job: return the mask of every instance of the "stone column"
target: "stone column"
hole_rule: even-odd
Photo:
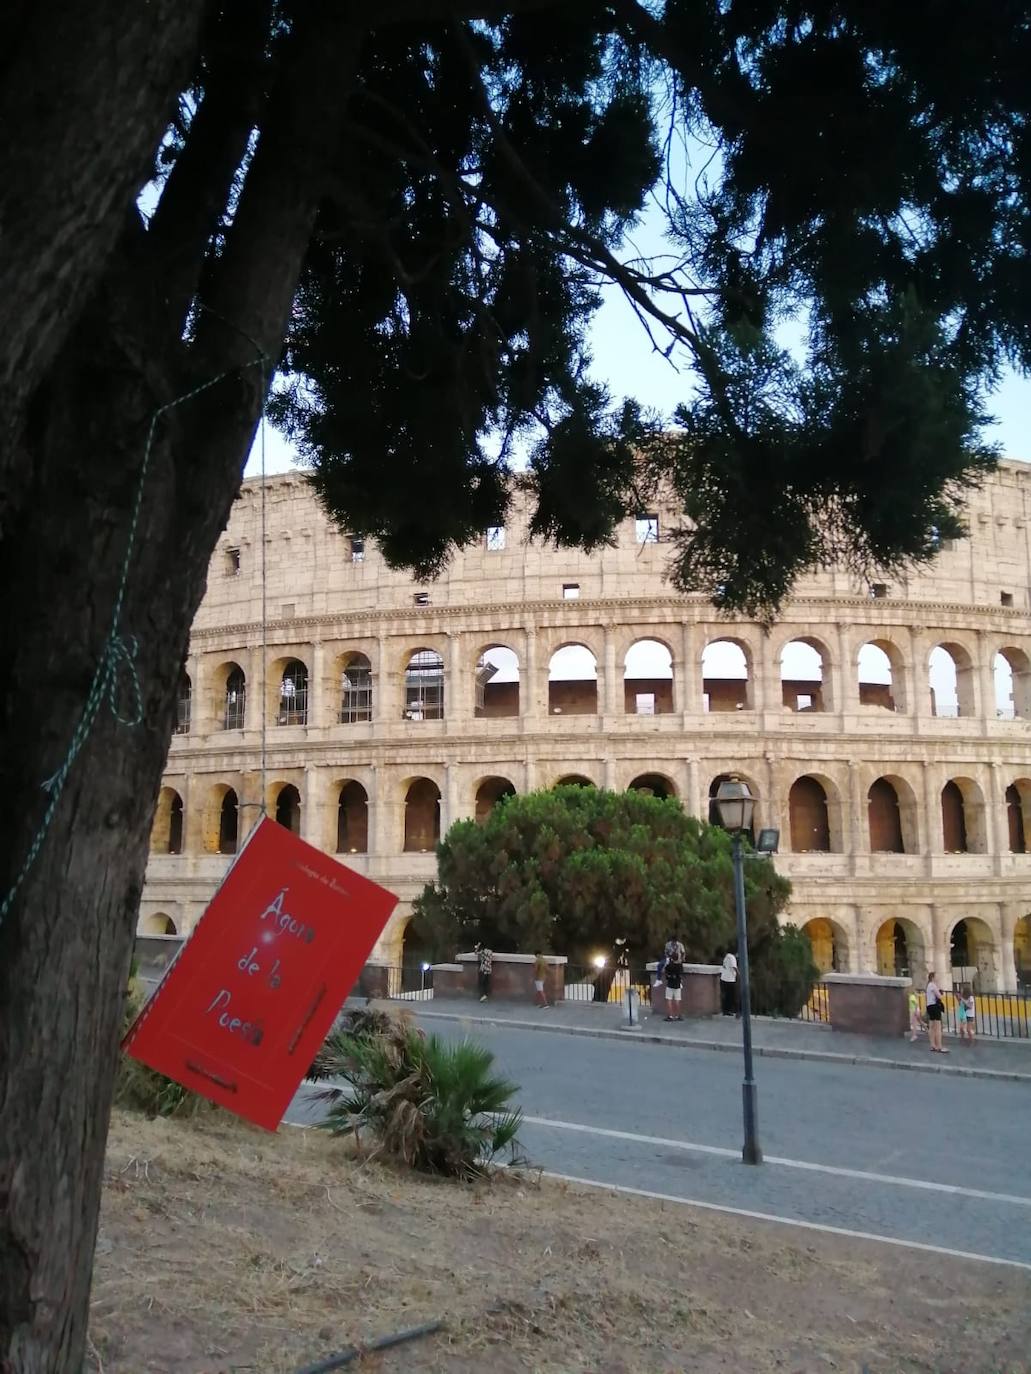
[[[933,857],[942,853],[944,842],[943,836],[940,792],[934,767],[925,761],[922,765],[924,790],[923,847],[926,859],[925,867],[929,876],[933,871]]]
[[[618,717],[625,714],[625,698],[622,672],[617,670],[615,636],[613,628],[607,625],[604,630],[604,666],[602,679],[599,683],[599,712],[608,717]]]
[[[1000,933],[998,966],[999,978],[999,990],[1005,992],[1017,992],[1017,976],[1014,943],[1016,923],[1027,912],[1027,903],[1008,903],[1002,902],[998,904]]]
[[[530,627],[525,630],[525,656],[520,675],[520,713],[522,717],[524,732],[531,733],[536,730],[541,711],[538,654],[538,637],[536,628]]]
[[[1005,798],[1005,789],[1001,781],[1001,767],[998,761],[992,760],[985,771],[986,778],[984,805],[986,851],[992,858],[993,872],[1001,874],[1003,867],[1003,857],[1009,850],[1009,829]]]
[[[978,660],[973,674],[974,690],[974,711],[982,723],[982,732],[988,734],[988,723],[997,720],[996,691],[993,664],[994,656],[987,641],[987,636],[983,630],[977,630]]]
[[[320,849],[326,849],[326,838],[324,834],[325,814],[325,801],[321,789],[321,771],[312,764],[305,765],[303,784],[301,790],[301,813],[300,834],[303,839]]]
[[[194,854],[202,852],[201,793],[199,786],[196,791],[197,806],[193,806],[193,773],[188,768],[176,785],[183,804],[183,817],[182,854]]]
[[[685,799],[685,809],[689,814],[707,821],[707,807],[703,807],[700,785],[700,767],[698,758],[691,757],[687,762],[687,795]]]
[[[838,652],[837,679],[834,687],[831,706],[838,715],[855,715],[859,710],[858,670],[851,647],[851,625],[842,623],[838,627]]]
[[[216,727],[210,698],[210,685],[202,671],[200,655],[192,651],[186,661],[185,670],[191,682],[190,725],[189,736],[207,735]]]
[[[606,789],[612,791],[617,790],[617,768],[616,761],[611,755],[603,757],[603,784]]]
[[[760,629],[755,649],[754,660],[750,667],[752,678],[750,685],[750,698],[755,711],[759,713],[770,711],[780,712],[782,704],[782,697],[779,659],[773,655],[771,637],[768,631]]]
[[[374,763],[369,766],[367,850],[370,856],[378,856],[384,852],[381,835],[384,818],[380,795],[382,779],[382,770]]]
[[[386,636],[380,636],[378,640],[378,666],[374,680],[375,695],[374,716],[376,721],[390,732],[395,731],[397,722],[402,719],[404,663],[400,662],[401,643]]]
[[[907,707],[906,713],[919,719],[931,719],[933,714],[931,707],[927,646],[924,640],[925,626],[912,626],[909,633],[910,645],[907,661],[904,669]]]
[[[537,790],[537,763],[535,758],[531,756],[526,759],[524,766],[524,792],[529,793]]]
[[[848,842],[851,859],[851,870],[855,875],[861,867],[859,858],[870,853],[869,834],[866,811],[863,799],[859,764],[851,759],[848,764],[849,796],[849,811]]]
[[[700,659],[701,653],[699,627],[695,622],[686,621],[682,627],[682,663],[678,672],[675,666],[674,699],[674,709],[685,715],[696,715],[702,711],[702,671]]]
[[[455,725],[460,721],[468,720],[473,715],[473,705],[470,676],[466,671],[462,658],[463,641],[460,635],[448,630],[445,657],[444,716],[449,725]]]
[[[309,727],[319,727],[330,723],[334,717],[327,711],[325,672],[325,648],[322,642],[317,640],[313,643],[308,685],[307,723]]]
[[[945,928],[946,922],[937,904],[929,902],[929,910],[931,934],[931,947],[927,952],[927,971],[933,970],[936,974],[939,987],[945,989],[951,987],[951,964],[948,945],[945,936]]]
[[[778,788],[779,783],[774,756],[767,753],[764,757],[765,765],[764,794],[761,804],[761,814],[764,827],[778,829],[781,833],[780,849],[783,850],[790,846],[790,836],[786,831],[785,823],[788,818],[783,816],[781,810],[781,800]]]
[[[442,800],[441,827],[441,836],[445,835],[452,824],[460,818],[459,783],[457,769],[452,763],[444,762],[444,784]]]

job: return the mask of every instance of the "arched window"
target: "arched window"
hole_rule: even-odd
[[[956,782],[950,780],[945,785],[941,794],[942,819],[944,848],[946,853],[968,853],[968,840],[966,812],[963,794]]]
[[[793,712],[820,712],[825,710],[825,657],[812,641],[805,639],[797,639],[786,644],[781,653],[782,704]]]
[[[887,853],[904,853],[905,849],[899,800],[895,787],[888,779],[882,777],[874,781],[868,792],[868,811],[870,846],[872,852]]]
[[[337,838],[336,848],[338,853],[366,853],[368,849],[368,798],[365,788],[356,781],[348,781],[341,786],[338,801]]]
[[[371,722],[373,709],[371,664],[365,654],[355,653],[350,656],[341,673],[341,699],[339,721],[344,724]]]
[[[654,639],[641,639],[632,644],[626,655],[624,666],[624,709],[627,714],[650,715],[671,713],[674,708],[673,675],[672,655],[667,645]]]
[[[175,923],[166,913],[153,913],[141,918],[138,927],[138,934],[152,936],[157,935],[164,936],[177,934]]]
[[[1013,953],[1018,989],[1031,992],[1031,917],[1024,915],[1017,920],[1014,928]]]
[[[950,718],[959,716],[966,717],[973,715],[973,675],[971,657],[962,646],[950,643],[938,645],[930,652],[928,663],[928,676],[932,714],[937,717]]]
[[[568,644],[559,648],[552,656],[549,663],[548,707],[550,715],[571,715],[596,714],[598,708],[597,665],[595,656],[591,650],[582,644]]]
[[[180,679],[177,694],[176,719],[174,733],[178,735],[185,735],[189,733],[191,725],[192,685],[189,675],[183,671]]]
[[[909,919],[890,918],[882,923],[875,936],[875,945],[877,957],[877,973],[881,976],[909,977],[916,983],[921,982],[927,972],[926,959],[926,942],[922,929]]]
[[[858,680],[860,705],[877,707],[892,711],[901,709],[902,705],[899,699],[903,676],[896,668],[902,666],[897,661],[897,650],[880,642],[873,641],[862,645],[858,655]]]
[[[789,793],[789,810],[791,843],[793,852],[831,852],[827,794],[821,783],[813,777],[803,776],[794,782]]]
[[[804,934],[808,937],[812,950],[813,960],[821,974],[832,972],[845,972],[848,967],[848,939],[846,931],[835,921],[822,917],[815,917],[806,922],[802,928]]]
[[[444,663],[440,654],[432,650],[418,650],[410,657],[405,673],[405,701],[403,713],[404,719],[414,721],[437,720],[444,719]]]
[[[219,812],[218,843],[218,853],[227,855],[236,853],[238,844],[238,802],[237,793],[230,787],[222,796]]]
[[[997,991],[996,939],[991,927],[979,917],[967,917],[958,921],[951,932],[950,947],[950,957],[953,986],[968,982],[980,993]]]
[[[293,784],[285,784],[278,791],[275,804],[275,821],[296,835],[300,834],[300,823],[301,801],[298,789]]]
[[[994,656],[993,663],[995,690],[995,714],[998,719],[1026,718],[1029,714],[1029,694],[1031,690],[1031,661],[1023,650],[1008,647],[1003,649]]]
[[[299,660],[293,659],[286,664],[281,677],[277,722],[280,725],[306,725],[308,714],[308,671],[306,665]]]
[[[703,710],[710,713],[736,711],[752,708],[750,663],[743,644],[733,640],[715,640],[706,645],[702,657],[703,695]]]
[[[640,791],[665,800],[676,796],[676,790],[670,779],[657,773],[647,773],[635,777],[630,783],[627,790]]]
[[[156,807],[151,839],[151,851],[155,853],[172,854],[181,854],[183,849],[183,825],[184,815],[182,798],[174,788],[164,787],[160,790]]]
[[[245,725],[246,705],[246,681],[243,669],[232,664],[226,677],[223,719],[223,728],[227,730],[243,729]]]
[[[440,791],[430,779],[416,778],[409,786],[405,799],[404,852],[428,852],[434,849],[440,838]]]
[[[475,699],[474,705],[476,718],[513,717],[520,715],[520,677],[518,656],[512,649],[499,645],[487,648],[478,660],[474,682]]]
[[[556,787],[562,786],[595,787],[594,782],[585,776],[576,774],[562,776],[552,785]]]
[[[1020,784],[1011,784],[1006,788],[1005,797],[1007,811],[1009,852],[1022,854],[1027,852],[1026,832],[1026,817],[1024,807],[1024,793]],[[1022,788],[1027,790],[1031,785],[1025,782]]]
[[[484,823],[497,804],[504,798],[515,795],[515,787],[508,779],[501,777],[490,777],[483,780],[477,789],[475,800],[475,818],[478,823]]]

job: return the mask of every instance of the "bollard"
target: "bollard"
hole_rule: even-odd
[[[628,988],[626,998],[626,1015],[620,1027],[621,1029],[634,1030],[640,1029],[641,1022],[640,1013],[640,997],[635,988]]]

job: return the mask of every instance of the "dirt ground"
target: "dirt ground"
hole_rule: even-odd
[[[94,1288],[89,1369],[99,1374],[225,1374],[242,1371],[289,1374],[346,1346],[443,1317],[446,1331],[349,1366],[387,1374],[523,1374],[663,1374],[674,1371],[837,1371],[1025,1374],[1031,1370],[1031,1276],[1027,1272],[814,1234],[550,1181],[505,1177],[493,1185],[468,1186],[419,1178],[355,1158],[349,1147],[318,1132],[283,1128],[273,1137],[218,1113],[181,1123],[116,1114],[112,1125]]]

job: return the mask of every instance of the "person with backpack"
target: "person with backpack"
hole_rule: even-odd
[[[665,982],[666,1022],[684,1021],[681,1013],[682,1001],[682,987],[685,953],[683,944],[675,936],[666,946],[663,976]]]

